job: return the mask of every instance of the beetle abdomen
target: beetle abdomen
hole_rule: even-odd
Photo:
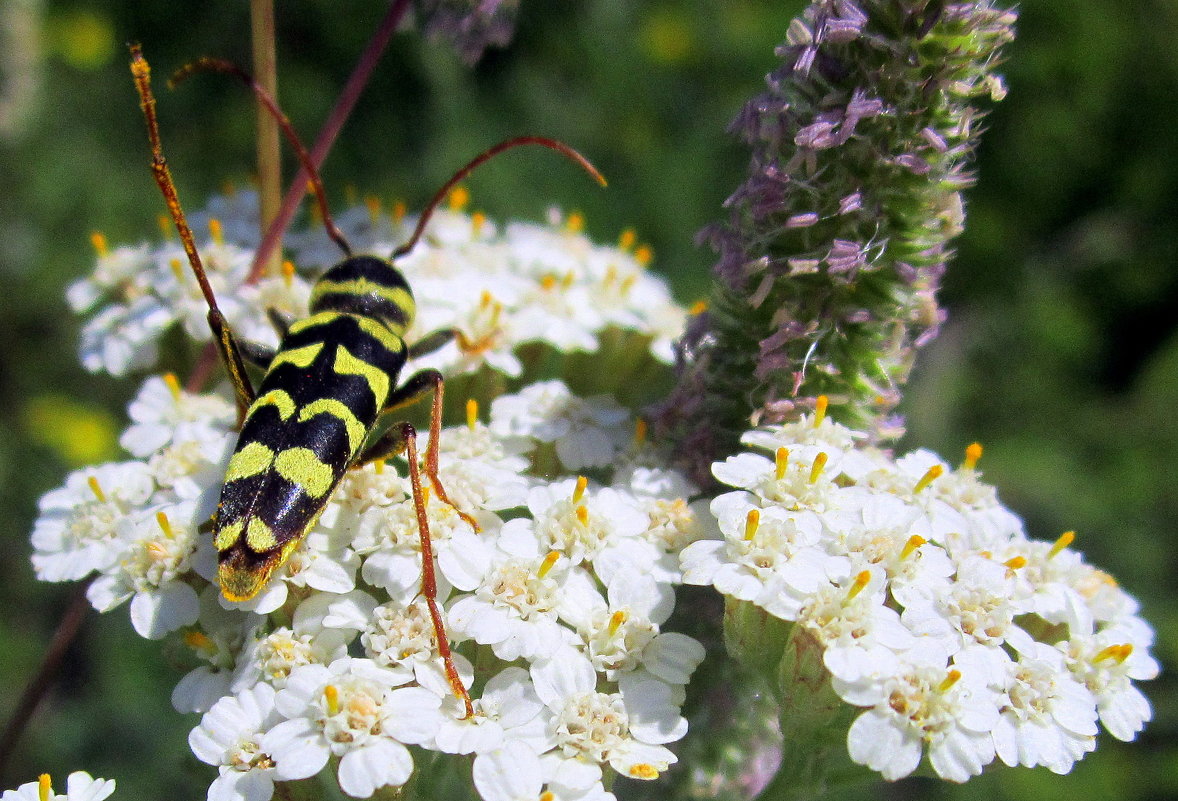
[[[259,388],[257,398],[248,411],[227,472],[216,517],[214,542],[218,552],[223,593],[231,600],[247,600],[256,594],[272,572],[283,563],[317,519],[344,473],[356,459],[394,387],[407,353],[403,341],[378,320],[326,310],[292,325]]]

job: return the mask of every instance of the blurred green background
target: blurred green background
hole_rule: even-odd
[[[933,447],[952,460],[974,439],[985,444],[984,472],[1039,538],[1077,529],[1077,546],[1139,598],[1160,636],[1156,654],[1171,666],[1175,661],[1174,532],[1178,514],[1178,221],[1178,5],[1166,0],[1027,0],[1005,69],[1011,93],[990,117],[977,164],[980,182],[968,195],[968,225],[943,293],[951,318],[940,339],[924,352],[905,402],[911,445]],[[524,1],[515,42],[469,69],[448,48],[405,31],[395,38],[323,171],[338,206],[346,186],[419,205],[460,163],[489,144],[523,132],[562,137],[589,155],[612,181],[606,192],[544,154],[512,154],[470,180],[475,205],[495,218],[540,218],[550,203],[586,212],[588,233],[607,242],[634,225],[685,303],[702,296],[712,256],[691,241],[744,176],[746,157],[724,128],[776,62],[772,52],[801,3],[762,0]],[[63,287],[92,268],[91,230],[124,244],[155,236],[159,202],[122,42],[138,39],[161,76],[199,54],[249,61],[245,3],[2,1],[0,11],[0,352],[0,535],[8,558],[0,565],[0,714],[5,720],[40,657],[72,588],[33,581],[27,538],[40,496],[76,465],[114,457],[126,401],[138,383],[84,374],[74,354],[78,323],[64,308]],[[194,720],[173,714],[167,699],[177,676],[160,662],[158,646],[135,637],[122,611],[100,618],[92,612],[57,689],[43,704],[0,787],[79,769],[119,780],[118,799],[203,799],[211,773],[188,753],[185,737]],[[1175,678],[1168,672],[1143,688],[1154,704],[1155,720],[1132,746],[1102,735],[1099,749],[1063,779],[1041,771],[997,769],[959,789],[919,779],[842,794],[848,798],[1178,798]],[[288,0],[278,9],[280,96],[296,127],[311,140],[387,5],[355,0]],[[252,160],[252,105],[236,85],[209,76],[161,96],[160,123],[180,192],[191,210],[227,181],[248,182]]]

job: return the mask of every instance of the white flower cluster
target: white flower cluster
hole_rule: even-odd
[[[115,780],[95,779],[85,772],[77,771],[67,776],[67,785],[65,794],[55,792],[49,774],[42,774],[36,782],[30,782],[20,785],[17,789],[4,791],[0,797],[0,801],[102,801],[112,795],[115,789]]]
[[[681,555],[685,584],[710,584],[730,599],[751,603],[788,622],[819,645],[836,694],[849,704],[866,709],[849,728],[847,743],[851,758],[893,780],[912,774],[925,752],[935,773],[961,783],[997,758],[1008,765],[1041,766],[1062,774],[1094,747],[1098,721],[1116,739],[1131,740],[1151,716],[1150,704],[1132,682],[1155,677],[1159,668],[1149,653],[1154,631],[1137,614],[1137,602],[1069,546],[1074,535],[1070,531],[1053,544],[1027,538],[1020,519],[1000,504],[993,488],[981,482],[976,468],[981,446],[970,446],[964,464],[956,470],[923,449],[896,459],[880,451],[856,446],[856,433],[825,418],[823,407],[798,423],[745,433],[742,441],[763,453],[745,452],[713,465],[714,476],[738,490],[720,495],[710,503],[722,534],[687,546]]]
[[[687,315],[672,299],[664,281],[646,271],[650,249],[635,246],[633,232],[626,232],[617,247],[597,246],[581,233],[582,219],[574,214],[563,220],[555,212],[549,224],[513,223],[501,229],[480,213],[462,213],[465,195],[461,191],[433,217],[418,247],[397,262],[413,289],[419,312],[408,341],[444,327],[458,328],[468,341],[452,343],[419,361],[421,366],[438,368],[448,376],[475,371],[484,364],[507,375],[520,376],[523,367],[515,350],[524,343],[543,342],[560,351],[597,352],[601,335],[610,328],[633,332],[650,340],[650,355],[668,365],[673,360],[672,343],[681,331]],[[89,315],[81,336],[81,361],[88,370],[120,376],[156,365],[160,338],[179,321],[191,339],[210,341],[205,302],[178,241],[112,248],[96,233],[97,266],[94,274],[71,285],[66,296],[75,312]],[[267,308],[295,318],[305,316],[312,280],[322,269],[343,259],[321,225],[288,234],[296,265],[280,275],[247,282],[257,238],[256,194],[244,191],[211,202],[209,208],[192,216],[194,231],[208,233],[196,243],[218,302],[234,331],[243,338],[272,346],[278,342],[266,315]],[[386,212],[375,199],[342,212],[336,221],[354,252],[387,255],[408,238],[417,219],[396,211]]]
[[[681,475],[659,468],[628,412],[607,396],[580,398],[559,380],[537,383],[493,401],[486,425],[470,402],[467,425],[442,430],[439,477],[448,495],[479,527],[427,490],[426,501],[441,607],[460,677],[472,696],[474,714],[468,717],[448,680],[421,588],[422,560],[415,507],[405,469],[378,462],[347,472],[312,532],[257,596],[237,605],[220,597],[212,538],[200,530],[215,508],[236,436],[237,412],[227,394],[190,394],[171,375],[148,378],[128,410],[131,422],[120,442],[134,459],[79,470],[44,498],[32,538],[37,577],[52,582],[94,577],[87,598],[102,612],[129,602],[132,624],[144,638],[180,640],[194,663],[172,693],[177,711],[204,715],[188,739],[195,756],[219,769],[209,799],[259,801],[273,797],[276,782],[297,781],[330,769],[347,795],[360,798],[410,779],[416,748],[469,758],[477,791],[487,801],[529,798],[609,800],[612,774],[653,780],[677,760],[667,746],[685,735],[684,686],[705,653],[699,642],[664,628],[674,608],[680,549],[704,534]],[[452,210],[439,212],[427,241],[402,263],[417,295],[421,330],[458,325],[485,350],[434,354],[449,375],[484,363],[508,376],[518,371],[514,345],[539,338],[559,348],[593,349],[604,326],[633,327],[652,335],[647,315],[672,304],[625,249],[593,247],[579,233],[551,226],[512,226],[499,235],[488,222]],[[88,325],[83,356],[88,365],[118,373],[151,361],[161,330],[178,318],[195,338],[206,339],[203,301],[183,270],[172,276],[167,247],[100,254],[100,274],[70,290],[76,308],[92,308],[101,296],[117,296]],[[308,286],[295,274],[242,287],[250,253],[225,244],[223,235],[203,250],[225,313],[242,336],[264,341],[265,309],[304,309]],[[391,223],[365,211],[339,220],[357,249],[393,249]],[[308,234],[295,247],[308,263],[323,244]],[[570,477],[549,480],[536,475],[539,462]]]

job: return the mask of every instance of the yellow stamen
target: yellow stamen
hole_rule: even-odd
[[[618,271],[616,265],[611,264],[607,269],[606,274],[603,279],[603,283],[607,284],[611,284],[618,280]]]
[[[701,299],[693,303],[689,309],[689,314],[693,316],[697,316],[707,311],[708,309],[708,304],[707,300]]]
[[[1012,558],[1003,563],[1007,568],[1014,570],[1020,569],[1026,566],[1027,560],[1025,557],[1020,555]]]
[[[177,376],[173,373],[165,373],[162,379],[176,402],[180,401],[182,397],[182,391]]]
[[[639,447],[645,444],[648,434],[648,424],[642,417],[636,418],[633,441],[635,446]]]
[[[637,238],[636,231],[632,228],[627,228],[622,231],[619,237],[618,246],[621,250],[628,251],[636,244]]]
[[[971,470],[975,468],[983,453],[983,448],[980,443],[974,442],[965,449],[965,459],[963,463],[963,468]]]
[[[813,423],[813,428],[820,427],[826,416],[829,403],[829,398],[825,395],[820,395],[816,400],[815,413]]]
[[[398,224],[403,220],[407,213],[407,205],[403,200],[399,200],[394,203],[391,214],[391,218],[394,223]]]
[[[557,284],[557,280],[555,276],[550,274],[545,274],[540,281],[541,287],[546,291],[550,291],[555,288]]]
[[[478,400],[471,398],[466,401],[466,420],[468,427],[471,431],[475,430],[478,421],[479,407]]]
[[[184,643],[194,650],[210,652],[217,649],[212,639],[202,632],[194,630],[185,633],[183,636]]]
[[[88,485],[98,501],[104,504],[107,500],[96,476],[93,475],[88,477],[87,481]]]
[[[374,463],[374,468],[377,475],[382,475],[384,471],[385,467],[386,459],[375,459],[373,465]]]
[[[1071,545],[1075,538],[1075,531],[1065,531],[1054,543],[1048,554],[1049,559],[1054,557],[1059,553]]]
[[[648,245],[640,245],[635,251],[634,255],[635,259],[640,265],[644,267],[649,265],[653,258],[653,249]]]
[[[1119,664],[1124,662],[1131,654],[1133,650],[1132,644],[1127,643],[1109,646],[1097,653],[1092,662],[1109,661],[1114,661]]]
[[[338,714],[340,710],[338,687],[329,684],[324,689],[324,698],[327,705],[328,716],[334,716]]]
[[[933,481],[944,473],[944,466],[937,464],[929,468],[921,479],[918,481],[913,490],[914,494],[920,492],[929,486]]]
[[[856,577],[848,592],[846,600],[849,601],[856,597],[870,582],[872,575],[869,570],[862,570]]]
[[[487,215],[480,211],[476,211],[471,216],[472,237],[476,238],[480,236],[487,221]]]
[[[107,256],[109,251],[107,239],[103,233],[95,231],[90,236],[90,241],[99,258],[103,258]]]
[[[421,488],[421,493],[423,506],[428,506],[430,501],[432,487],[428,484],[424,484]]]
[[[919,535],[912,535],[907,541],[901,553],[900,558],[902,560],[907,558],[921,546],[927,543],[927,540]]]
[[[208,222],[210,237],[215,245],[220,246],[224,244],[222,221],[215,217],[211,217]]]
[[[656,779],[660,774],[658,770],[652,765],[648,763],[637,763],[629,768],[629,774],[634,777],[639,779],[648,780]]]
[[[825,452],[820,452],[815,458],[809,477],[809,483],[816,483],[823,471],[828,461],[828,454]]]
[[[464,186],[456,186],[450,193],[447,202],[451,211],[461,211],[468,203],[470,199],[470,193]]]
[[[575,488],[572,497],[572,502],[575,504],[580,502],[586,492],[588,481],[587,477],[583,476],[579,476],[576,482]]]
[[[938,688],[939,692],[946,692],[955,684],[959,681],[962,675],[960,671],[956,669],[951,669],[943,681]]]
[[[49,801],[53,794],[50,774],[46,773],[40,775],[38,779],[38,797],[39,801]]]
[[[583,504],[577,506],[575,512],[578,521],[583,525],[587,525],[589,517],[587,507]]]
[[[166,514],[162,511],[158,511],[156,515],[157,523],[167,538],[172,539],[175,537],[175,533]]]
[[[183,264],[179,258],[173,258],[169,260],[169,266],[171,269],[178,282],[183,282],[185,276]]]
[[[779,447],[776,452],[775,457],[775,479],[779,481],[783,479],[787,471],[789,462],[789,449],[785,447]]]
[[[746,524],[744,537],[745,541],[753,541],[759,527],[759,521],[760,515],[758,509],[750,509],[746,516]]]
[[[538,801],[556,801],[556,795],[551,791],[545,791],[539,797]]]
[[[615,635],[622,624],[626,622],[628,615],[626,611],[622,610],[617,610],[611,617],[608,629],[609,636]]]
[[[371,224],[375,226],[379,221],[383,208],[382,202],[378,196],[374,195],[366,195],[364,199],[364,204],[368,212]]]
[[[575,211],[570,213],[565,222],[565,229],[571,233],[582,233],[585,223],[584,215],[581,212]]]
[[[559,559],[561,555],[559,551],[553,550],[547,554],[537,572],[538,578],[543,578],[551,569]]]
[[[157,217],[157,225],[161,233],[162,238],[166,241],[171,239],[172,235],[172,227],[173,223],[171,218],[168,214],[160,213]]]
[[[571,270],[565,274],[561,280],[562,288],[567,289],[571,288],[575,281],[575,274]]]
[[[283,260],[281,268],[284,285],[289,289],[292,285],[295,272],[295,267],[292,261],[288,260]]]
[[[637,280],[637,276],[632,274],[623,279],[620,285],[619,291],[622,296],[626,296],[633,287]]]

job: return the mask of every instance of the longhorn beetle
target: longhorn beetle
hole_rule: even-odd
[[[329,215],[321,180],[304,147],[273,99],[249,75],[231,63],[205,58],[179,71],[173,82],[199,68],[229,73],[243,79],[279,123],[310,177],[327,232],[344,252],[344,260],[327,270],[312,286],[309,317],[291,324],[270,313],[283,338],[276,351],[235,337],[217,305],[181,207],[162,149],[148,65],[138,45],[131,45],[131,68],[152,151],[152,170],[208,306],[208,322],[233,386],[241,418],[241,428],[211,525],[218,558],[218,576],[224,597],[233,602],[252,599],[313,527],[347,469],[406,453],[422,553],[421,597],[426,601],[449,683],[470,717],[473,703],[455,668],[437,601],[436,581],[414,427],[408,422],[395,423],[369,444],[382,416],[432,393],[430,432],[424,470],[438,498],[453,507],[438,477],[438,452],[444,383],[438,370],[421,370],[397,386],[399,373],[409,359],[433,351],[453,339],[466,342],[460,331],[442,329],[409,346],[402,339],[413,321],[415,305],[408,282],[392,262],[415,246],[433,209],[457,182],[495,154],[522,144],[541,144],[573,159],[604,185],[603,176],[568,145],[538,137],[523,137],[500,143],[469,162],[438,191],[422,214],[411,237],[388,258],[354,255]],[[256,392],[244,367],[247,362],[266,371]],[[477,529],[473,518],[455,509]]]

